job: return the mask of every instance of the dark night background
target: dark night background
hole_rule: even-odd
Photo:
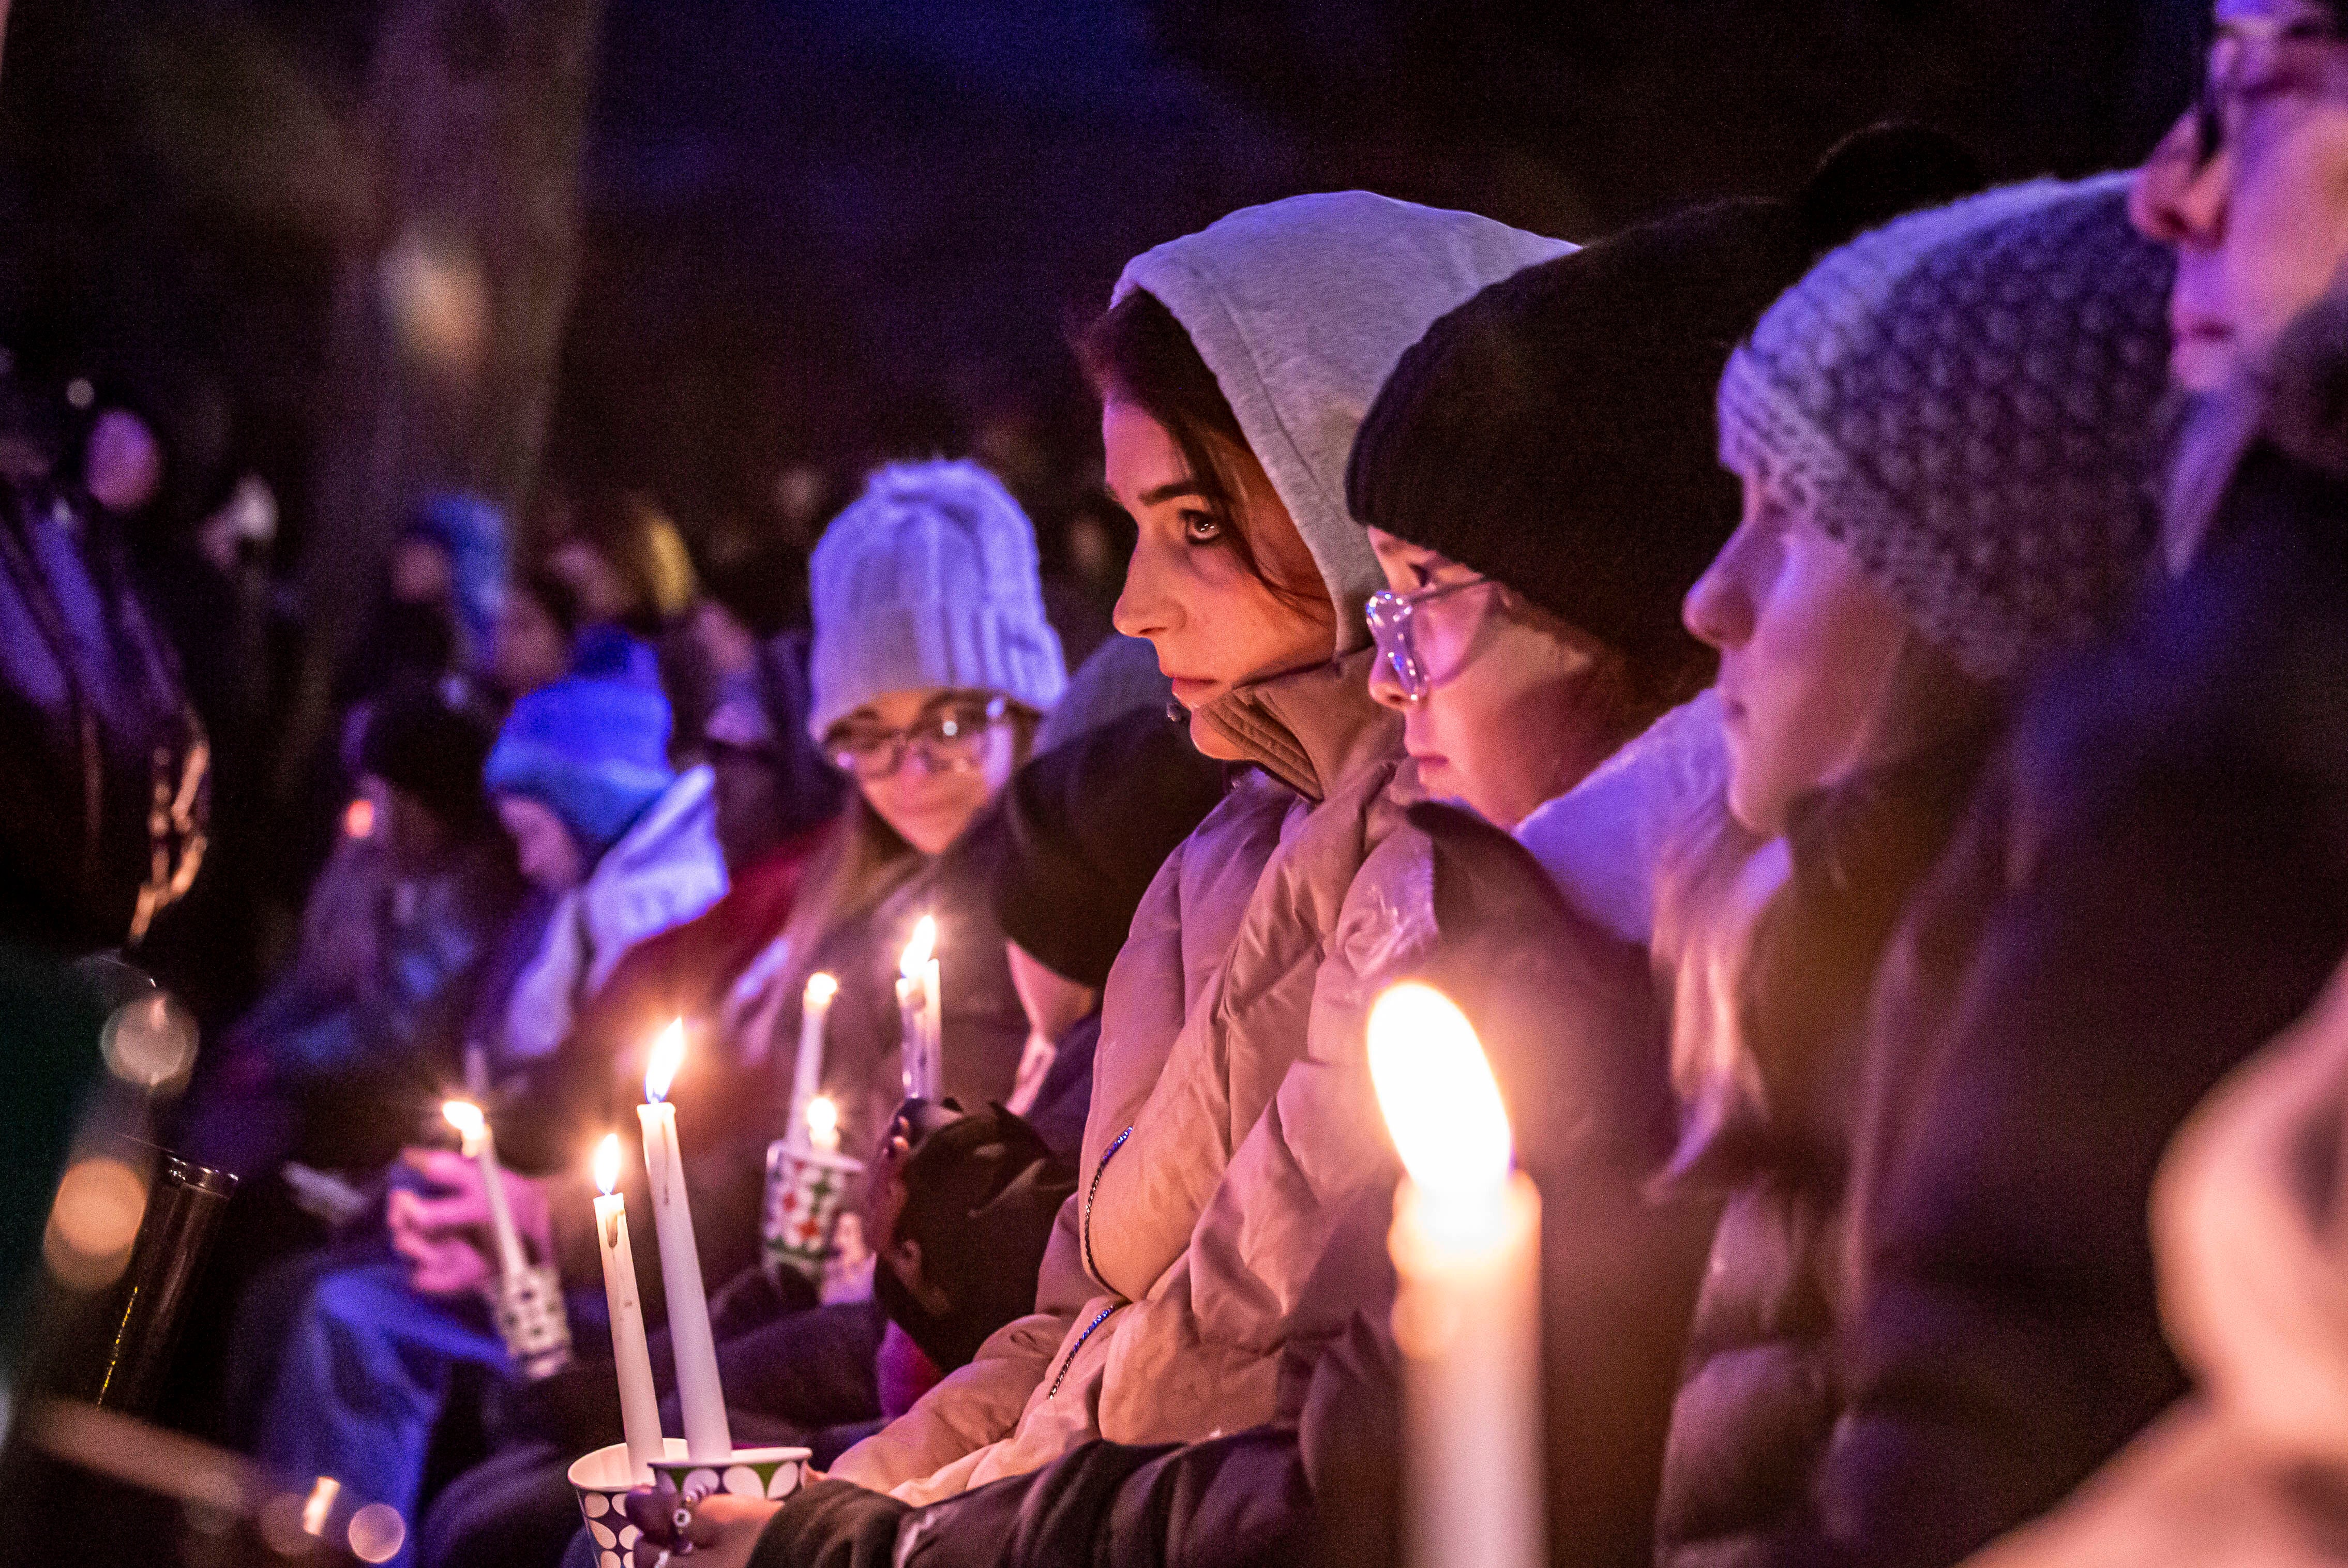
[[[767,508],[776,476],[796,460],[846,466],[876,449],[964,441],[994,413],[1037,449],[1002,459],[1084,463],[1085,417],[1061,344],[1131,253],[1244,203],[1303,190],[1358,184],[1581,238],[1689,198],[1785,187],[1841,132],[1889,114],[1927,120],[1964,136],[1998,175],[2083,170],[2138,156],[2184,95],[2196,0],[1581,0],[1540,10],[1417,0],[607,0],[582,167],[582,245],[540,485],[648,484],[695,530]],[[17,0],[0,74],[0,335],[34,387],[89,373],[159,407],[193,463],[258,465],[304,532],[334,258],[365,220],[358,130],[371,54],[393,0]]]
[[[219,853],[181,925],[237,954],[273,949],[228,933],[252,917],[283,933],[333,825],[334,684],[404,513],[437,489],[470,488],[507,509],[523,551],[572,510],[630,489],[651,492],[710,558],[777,532],[802,542],[877,458],[971,453],[996,469],[1035,514],[1048,573],[1063,562],[1064,521],[1097,479],[1097,422],[1065,345],[1132,254],[1242,205],[1303,191],[1361,186],[1581,239],[1694,198],[1789,190],[1840,135],[1889,116],[1929,122],[1964,139],[1994,177],[2083,172],[2138,159],[2188,96],[2201,0],[1584,0],[1540,10],[1416,0],[15,0],[0,54],[0,438],[26,427],[70,453],[75,428],[60,390],[77,377],[144,409],[173,449],[165,501],[141,526],[151,590],[191,616],[188,534],[241,473],[263,475],[282,505],[266,656],[232,656],[213,635],[177,634],[217,746]],[[455,377],[422,356],[386,269],[417,232],[452,237],[487,278],[488,346]],[[213,954],[171,967],[216,976],[209,1016],[247,995],[257,972]]]

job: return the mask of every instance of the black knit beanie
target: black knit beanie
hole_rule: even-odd
[[[486,829],[495,821],[483,787],[483,771],[493,733],[482,718],[447,701],[434,685],[421,680],[398,684],[376,701],[360,749],[360,769],[411,794],[460,838]]]
[[[972,857],[973,869],[988,888],[992,909],[1004,934],[1049,969],[1078,984],[1099,988],[1124,942],[1141,898],[1162,863],[1222,796],[1223,769],[1194,749],[1185,730],[1158,710],[1135,710],[1072,738],[1025,765],[953,852]]]
[[[1889,218],[1979,189],[1981,173],[1962,150],[1936,131],[1889,125],[1853,135],[1830,153],[1800,193],[1788,200],[1738,200],[1701,206],[1635,227],[1490,285],[1437,322],[1400,360],[1365,419],[1350,459],[1346,496],[1355,520],[1478,569],[1627,655],[1642,689],[1669,697],[1701,681],[1710,656],[1681,626],[1679,603],[1736,525],[1738,485],[1716,462],[1713,399],[1729,353],[1772,301],[1826,252]]]

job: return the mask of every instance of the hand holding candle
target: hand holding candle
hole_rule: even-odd
[[[478,1162],[489,1208],[500,1274],[510,1280],[527,1272],[528,1260],[511,1215],[492,1134],[483,1112],[470,1102],[452,1099],[442,1105],[443,1119],[460,1134],[462,1154]]]
[[[1506,1109],[1474,1031],[1457,1007],[1432,987],[1413,984],[1395,986],[1378,998],[1367,1026],[1369,1065],[1379,1104],[1408,1175],[1398,1186],[1390,1248],[1401,1282],[1393,1326],[1405,1358],[1407,1495],[1411,1499],[1406,1560],[1414,1568],[1456,1563],[1485,1568],[1529,1568],[1545,1560],[1539,1400],[1539,1201],[1529,1178],[1511,1171],[1512,1146]]]
[[[513,1217],[491,1130],[480,1109],[466,1100],[445,1101],[442,1116],[460,1134],[464,1155],[476,1161],[498,1253],[498,1270],[489,1295],[498,1327],[517,1368],[530,1379],[548,1376],[569,1361],[571,1338],[559,1276],[551,1266],[532,1266],[521,1243]]]
[[[675,1108],[664,1100],[685,1054],[682,1019],[664,1029],[653,1050],[644,1082],[647,1102],[638,1109],[668,1310],[668,1318],[688,1453],[696,1461],[723,1461],[733,1449],[718,1371],[678,1140]]]
[[[618,1181],[622,1152],[619,1136],[612,1133],[599,1144],[593,1161],[593,1176],[602,1194],[595,1201],[596,1231],[602,1265],[621,1401],[623,1435],[632,1468],[639,1484],[651,1484],[651,1461],[664,1456],[663,1434],[628,1228],[624,1197],[614,1191]]]
[[[907,1099],[936,1099],[941,1094],[942,1061],[941,987],[939,964],[935,954],[938,928],[933,916],[924,914],[917,923],[911,938],[901,955],[897,995],[900,1003],[904,1093]]]

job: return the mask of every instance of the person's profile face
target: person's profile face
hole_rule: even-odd
[[[2289,322],[2329,290],[2348,256],[2348,45],[2338,37],[2339,16],[2319,0],[2219,0],[2202,104],[2178,124],[2139,173],[2131,210],[2139,229],[2175,249],[2178,268],[2171,299],[2174,379],[2189,391],[2209,392],[2262,363]]]
[[[1113,617],[1117,631],[1152,642],[1177,700],[1193,715],[1241,684],[1328,660],[1334,648],[1334,612],[1309,550],[1290,514],[1252,458],[1233,454],[1244,488],[1231,507],[1237,518],[1223,519],[1208,499],[1209,477],[1194,474],[1179,445],[1163,425],[1134,403],[1111,397],[1102,414],[1107,487],[1136,521],[1137,543]],[[1243,525],[1255,566],[1251,570],[1230,530]],[[1192,737],[1203,748],[1219,742],[1194,724]],[[1299,585],[1295,593],[1275,592],[1272,583]]]
[[[1686,597],[1684,616],[1688,630],[1721,653],[1717,688],[1730,767],[1728,805],[1736,820],[1752,831],[1771,836],[1783,830],[1791,803],[1803,795],[1847,777],[1862,763],[1869,731],[1881,707],[1909,630],[1896,605],[1863,574],[1852,554],[1816,519],[1809,505],[1764,476],[1746,474],[1745,511],[1739,527]]]
[[[1395,624],[1380,634],[1369,681],[1371,696],[1403,715],[1406,748],[1418,765],[1420,782],[1430,796],[1461,799],[1493,823],[1511,830],[1540,804],[1565,791],[1618,740],[1623,706],[1612,683],[1603,679],[1597,641],[1552,616],[1538,615],[1498,583],[1433,550],[1373,528],[1369,536],[1391,594]],[[1395,658],[1406,660],[1416,683],[1406,684]]]
[[[499,818],[515,844],[517,866],[526,879],[547,892],[560,893],[580,885],[590,869],[581,847],[559,817],[541,801],[523,796],[499,794],[495,802]]]

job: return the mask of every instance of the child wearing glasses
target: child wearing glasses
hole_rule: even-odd
[[[842,1149],[860,1152],[877,1140],[901,1098],[895,987],[900,954],[923,914],[938,921],[945,1093],[973,1108],[1010,1096],[1027,1029],[983,892],[940,857],[1001,790],[1027,755],[1040,719],[1058,702],[1067,678],[1059,642],[1044,614],[1033,529],[1013,497],[986,471],[968,462],[935,461],[883,467],[830,525],[811,555],[810,734],[856,789],[834,839],[809,871],[808,888],[766,965],[774,1007],[770,1051],[788,1059],[798,1037],[798,998],[809,974],[830,972],[841,985],[828,1019],[824,1088],[842,1109]]]

